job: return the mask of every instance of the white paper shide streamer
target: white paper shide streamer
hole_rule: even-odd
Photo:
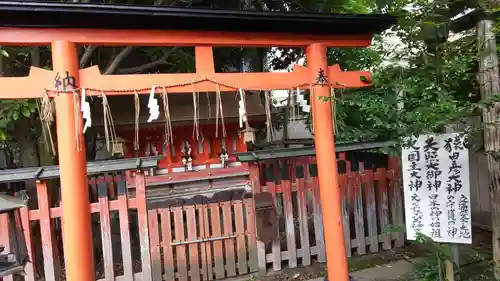
[[[87,129],[91,127],[92,126],[91,111],[89,102],[86,101],[85,93],[86,94],[85,88],[82,88],[81,93],[81,110],[83,119],[85,119],[85,123],[83,129],[83,133],[85,133]]]
[[[239,124],[240,128],[243,128],[244,123],[247,121],[247,114],[245,104],[245,100],[244,96],[243,89],[240,88],[239,91],[240,99],[238,103],[239,105]]]
[[[158,102],[159,101],[155,98],[156,86],[152,86],[148,102],[148,106],[150,115],[147,121],[149,123],[151,123],[153,121],[158,119],[160,114],[160,108]]]

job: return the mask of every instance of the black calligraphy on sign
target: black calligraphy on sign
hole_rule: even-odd
[[[71,89],[75,89],[76,87],[76,79],[75,77],[70,75],[68,70],[67,72],[66,70],[66,75],[61,81],[61,77],[58,71],[56,74],[56,76],[54,79],[55,83],[55,87],[56,89],[65,90],[70,88]]]
[[[410,226],[415,232],[416,233],[420,233],[423,227],[423,212],[422,212],[420,204],[421,200],[418,194],[414,193],[411,197],[411,201],[412,219]]]
[[[447,210],[447,221],[448,219],[447,232],[448,236],[455,238],[457,234],[458,231],[457,226],[456,211],[455,207],[456,203],[455,200],[455,196],[451,194],[447,196],[446,206]]]
[[[430,217],[431,221],[430,224],[431,228],[431,232],[430,234],[431,238],[440,238],[442,237],[441,230],[441,221],[440,217],[442,213],[443,213],[441,209],[441,205],[439,202],[439,195],[434,193],[429,195],[429,201]]]
[[[442,184],[441,180],[438,179],[443,172],[440,168],[438,155],[439,147],[437,142],[432,135],[426,138],[424,146],[424,155],[425,159],[426,175],[427,187],[429,191],[438,192]]]
[[[459,232],[458,234],[459,238],[468,239],[472,238],[471,237],[470,223],[469,208],[469,202],[468,198],[464,195],[463,194],[460,196],[459,205],[458,203],[459,213],[460,227]]]
[[[455,194],[462,189],[463,185],[461,174],[462,165],[458,164],[461,154],[465,148],[463,142],[462,138],[458,135],[453,138],[449,138],[445,140],[445,144],[444,148],[449,154],[449,159],[451,160],[451,164],[448,170],[448,178],[447,182],[446,191],[450,194],[454,193]]]
[[[410,146],[411,150],[407,157],[408,162],[410,163],[408,171],[410,176],[409,183],[409,187],[410,191],[419,191],[419,190],[423,185],[422,177],[421,174],[421,170],[423,170],[419,167],[419,163],[421,160],[420,149],[421,148],[416,146],[416,144],[417,140],[412,140]]]

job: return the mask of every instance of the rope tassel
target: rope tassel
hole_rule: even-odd
[[[167,95],[166,87],[163,87],[163,92],[162,96],[164,113],[165,121],[165,140],[166,144],[173,145],[173,134],[169,106],[168,93]]]
[[[55,145],[52,136],[51,125],[54,121],[53,114],[54,110],[52,101],[50,99],[46,91],[44,91],[40,100],[37,100],[38,112],[39,110],[42,132],[44,139],[47,151],[50,151],[55,157],[56,153]]]
[[[117,138],[116,134],[113,120],[111,112],[108,101],[106,96],[103,91],[101,94],[103,109],[104,125],[105,137],[106,147],[108,151],[112,152],[112,148],[114,148],[110,146],[113,145],[117,142]]]
[[[221,97],[220,86],[218,83],[216,86],[216,138],[218,138],[219,121],[219,117],[220,115],[222,129],[222,133],[224,140],[226,137],[226,131],[225,127],[223,109],[223,105]]]

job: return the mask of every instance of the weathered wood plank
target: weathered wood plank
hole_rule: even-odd
[[[387,185],[388,181],[387,180],[387,171],[383,168],[379,168],[376,172],[377,187],[378,187],[377,191],[378,199],[377,197],[378,215],[380,226],[381,232],[383,236],[382,243],[382,247],[384,250],[388,250],[392,248],[391,237],[390,233],[388,233],[389,221],[389,211],[387,189],[388,191]]]
[[[282,180],[281,184],[283,191],[283,199],[285,222],[286,232],[287,250],[289,254],[288,264],[291,269],[297,267],[297,262],[296,249],[297,251],[295,240],[295,231],[293,213],[292,199],[291,186],[291,180]]]
[[[221,240],[213,241],[213,247],[214,251],[213,251],[215,266],[215,273],[216,279],[221,279],[225,277],[224,260],[223,246]],[[210,238],[214,238],[222,236],[221,222],[221,218],[220,213],[219,204],[215,203],[215,204],[209,204],[211,221],[212,232]]]
[[[297,179],[297,197],[298,211],[300,231],[300,241],[301,247],[303,254],[302,261],[302,265],[307,266],[311,264],[311,258],[309,238],[308,218],[307,209],[307,199],[306,195],[307,191],[305,183],[305,179],[303,177]]]
[[[37,184],[37,188],[38,202],[40,217],[40,229],[41,233],[42,249],[44,261],[44,268],[45,280],[49,281],[58,280],[60,279],[59,271],[57,267],[60,264],[55,254],[56,250],[54,240],[55,236],[53,232],[53,227],[51,218],[50,213],[50,202],[49,195],[47,187],[47,182],[43,181],[39,181]]]
[[[341,204],[342,210],[342,216],[343,230],[345,242],[346,253],[347,257],[351,257],[352,255],[351,237],[350,226],[350,222],[349,199],[349,192],[347,182],[347,178],[346,174],[342,174],[339,178],[340,183],[340,187],[342,194],[342,200]]]
[[[25,271],[26,275],[25,277],[25,281],[35,281],[35,275],[36,261],[34,260],[33,243],[31,233],[31,227],[29,217],[29,212],[27,208],[20,208],[20,215],[22,227],[27,249],[27,253],[29,261],[25,266]],[[5,228],[0,228],[1,230]]]
[[[357,246],[356,252],[360,255],[366,254],[365,230],[364,221],[363,195],[361,188],[361,181],[359,173],[352,173],[350,180],[350,188],[353,192],[353,196],[354,200],[353,205],[354,209],[353,214],[354,212],[355,234],[356,234]]]
[[[246,221],[246,230],[248,243],[249,265],[250,272],[255,272],[261,270],[261,267],[259,263],[259,256],[257,244],[256,234],[255,217],[254,204],[253,199],[246,199],[242,202],[244,202]],[[264,261],[263,265],[265,270],[266,265],[265,260],[265,248],[264,251]]]
[[[231,277],[236,276],[235,251],[234,242],[234,238],[224,239],[224,241],[226,268],[227,277]],[[232,222],[231,202],[224,202],[220,204],[222,208],[223,220],[224,236],[229,236],[234,235],[234,232]]]
[[[363,171],[362,179],[363,181],[362,187],[363,195],[365,196],[366,208],[366,213],[368,233],[369,246],[370,252],[375,253],[379,251],[378,235],[377,222],[377,212],[375,195],[374,180],[374,176],[372,170],[367,169]]]
[[[2,213],[4,214],[0,214],[0,245],[4,245],[4,251],[6,252],[10,252],[13,241],[11,241],[11,231],[9,226],[10,222],[10,219],[7,213]],[[8,275],[4,277],[3,276],[3,281],[13,281],[13,275]]]
[[[122,253],[124,276],[125,281],[133,281],[133,270],[132,255],[130,237],[130,224],[128,212],[128,203],[126,186],[126,182],[123,180],[117,180],[118,209],[119,217],[120,230],[120,234]]]
[[[100,223],[102,243],[103,258],[104,272],[104,277],[106,281],[114,281],[115,276],[114,275],[113,251],[112,249],[111,226],[108,193],[108,185],[106,181],[98,181],[98,199],[100,210],[99,215],[100,219]]]
[[[150,237],[150,249],[152,268],[152,277],[154,281],[162,280],[162,264],[160,250],[159,224],[158,223],[158,209],[148,210],[149,227]]]
[[[198,250],[199,243],[190,243],[188,247],[189,253],[189,265],[190,271],[191,281],[199,281],[200,279],[199,251]],[[190,241],[194,241],[199,239],[197,232],[197,221],[195,213],[195,206],[185,206],[184,209],[186,213],[187,231],[187,239]]]
[[[278,237],[277,239],[272,242],[272,246],[273,266],[273,270],[276,271],[280,271],[281,269],[281,250],[280,241]],[[272,194],[273,198],[273,203],[276,208],[278,208],[277,202],[276,187],[274,180],[269,180],[266,184],[268,188],[268,192]]]
[[[141,250],[142,278],[144,279],[141,281],[148,281],[152,279],[151,267],[150,248],[149,234],[148,219],[147,208],[146,193],[145,176],[143,172],[136,172],[135,176],[136,188],[137,209],[138,221],[139,234]]]
[[[324,237],[324,232],[322,212],[320,196],[319,183],[319,179],[316,175],[311,177],[310,177],[309,181],[312,186],[312,200],[314,216],[314,223],[316,246],[319,248],[317,258],[318,262],[326,262],[326,257]]]
[[[238,201],[233,201],[235,226],[237,238],[236,239],[237,255],[238,275],[248,274],[247,253],[245,231],[243,207],[243,200],[236,200]]]
[[[213,280],[213,270],[212,255],[211,246],[210,242],[200,242],[201,267],[201,273],[203,277],[203,280]],[[196,209],[198,213],[199,221],[198,225],[199,233],[201,239],[205,239],[209,237],[209,229],[208,206],[206,203],[201,205],[196,205]]]
[[[175,281],[175,270],[174,263],[173,248],[171,244],[172,242],[172,228],[171,217],[172,211],[168,208],[159,209],[160,216],[161,226],[163,257],[163,262],[165,270],[164,277],[164,281]]]
[[[187,261],[186,254],[186,246],[182,244],[180,245],[176,245],[176,253],[178,276],[179,281],[188,281]],[[182,207],[173,207],[174,213],[174,222],[175,238],[175,242],[186,242],[183,211]]]

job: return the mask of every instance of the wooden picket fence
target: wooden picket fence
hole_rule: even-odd
[[[147,205],[145,175],[138,171],[134,177],[135,193],[131,197],[123,174],[103,175],[89,179],[90,206],[93,224],[96,281],[126,281],[171,280],[186,281],[216,280],[257,272],[264,273],[270,269],[277,271],[285,266],[292,267],[326,261],[317,171],[314,157],[306,157],[267,162],[250,166],[250,183],[256,192],[270,192],[273,196],[279,214],[280,238],[267,246],[256,240],[254,201],[250,198],[213,203],[177,205],[173,206]],[[404,242],[404,233],[391,234],[385,231],[389,225],[403,225],[402,193],[397,161],[391,158],[387,167],[365,166],[362,161],[348,160],[345,154],[339,154],[340,186],[342,193],[343,218],[347,255],[372,253],[401,246]],[[50,191],[46,181],[38,181],[37,186],[37,207],[31,210],[21,209],[20,216],[31,262],[27,264],[25,281],[41,280],[52,281],[65,279],[63,252],[61,237],[61,207],[50,198]],[[0,244],[9,246],[9,233],[2,227],[0,231]],[[5,216],[0,216],[0,227],[7,224]],[[14,281],[13,276],[8,276],[4,281]]]
[[[253,199],[245,199],[214,203],[180,206],[148,210],[149,228],[151,236],[151,253],[153,280],[189,280],[193,281],[222,279],[246,274],[257,271],[257,254]]]
[[[144,181],[144,174],[139,172],[136,176],[137,193],[135,198],[128,198],[125,181],[122,175],[106,176],[90,179],[89,183],[97,193],[97,202],[90,203],[90,209],[93,220],[99,221],[101,247],[96,247],[94,238],[94,255],[97,261],[95,278],[100,281],[117,280],[129,281],[138,280],[152,280],[146,275],[151,275],[151,266],[149,250],[149,234]],[[37,198],[38,208],[31,210],[24,208],[19,211],[30,262],[26,264],[24,280],[28,281],[43,280],[48,281],[65,280],[63,252],[61,237],[61,225],[60,221],[62,210],[60,206],[51,207],[51,199],[48,185],[46,181],[38,181],[37,186]],[[136,214],[140,247],[141,251],[138,266],[134,264],[138,261],[133,259],[131,241],[131,211]],[[120,249],[114,249],[111,229],[113,213],[117,213],[119,218],[120,235],[119,240]],[[3,227],[0,232],[0,244],[6,245],[8,252],[10,243],[8,239],[8,232]],[[118,260],[113,260],[113,253],[117,250],[122,253]],[[3,281],[14,281],[13,276],[6,276]],[[32,235],[36,230],[40,235]],[[5,220],[5,215],[0,220]],[[96,233],[94,228],[94,237]]]
[[[257,177],[253,184],[256,192],[271,192],[280,218],[280,237],[266,248],[259,243],[259,264],[270,264],[275,272],[281,270],[284,263],[291,268],[297,267],[299,263],[303,266],[310,265],[313,258],[318,262],[326,262],[321,207],[318,178],[316,165],[314,157],[306,157],[264,162],[255,167],[251,177]],[[398,169],[397,159],[390,157],[388,167],[375,168],[371,167],[365,169],[363,161],[355,161],[357,171],[353,171],[351,161],[347,160],[345,153],[339,153],[339,166],[344,168],[340,172],[339,180],[342,196],[343,222],[347,256],[351,257],[354,252],[359,255],[363,255],[368,252],[375,253],[381,249],[386,250],[404,245],[404,233],[390,233],[390,226],[403,226],[404,220],[401,184]]]

